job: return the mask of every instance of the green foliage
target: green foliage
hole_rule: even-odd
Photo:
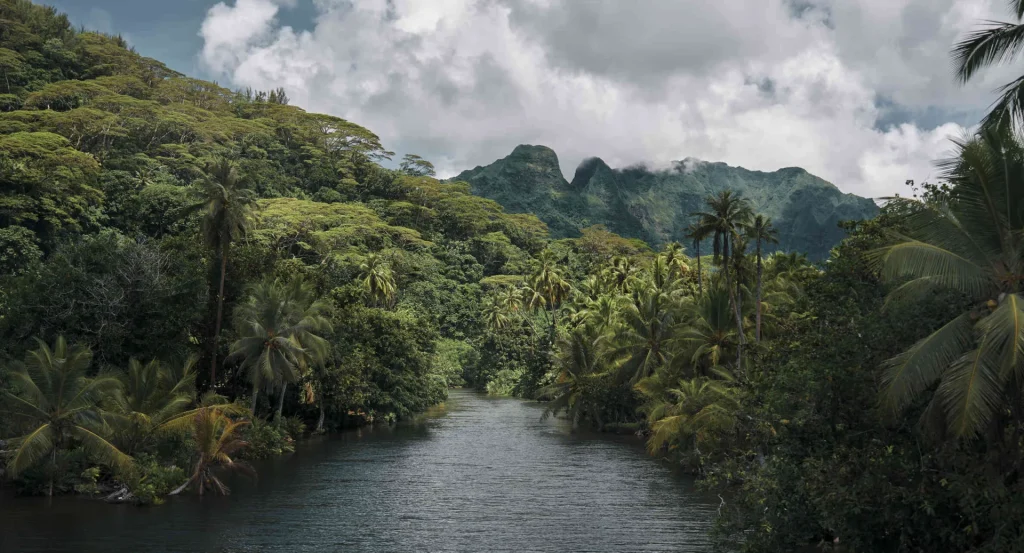
[[[472,345],[464,341],[449,339],[441,339],[437,342],[431,365],[431,373],[438,378],[442,379],[446,387],[458,387],[464,384],[463,376],[467,369],[477,363],[480,355]]]
[[[871,200],[841,193],[835,186],[798,168],[784,168],[770,174],[689,159],[668,170],[651,170],[641,166],[613,170],[597,157],[585,160],[577,169],[571,182],[563,178],[555,152],[544,146],[520,145],[507,157],[487,166],[465,171],[451,180],[469,183],[474,193],[495,200],[512,213],[534,213],[548,226],[555,237],[575,237],[588,227],[601,224],[614,233],[658,245],[685,239],[684,230],[693,219],[691,213],[701,210],[704,196],[730,190],[750,199],[758,212],[773,219],[780,230],[780,250],[807,252],[812,259],[823,259],[844,234],[837,226],[838,221],[873,217],[879,211]]]
[[[164,465],[155,457],[148,454],[136,456],[134,475],[128,480],[128,488],[136,504],[143,505],[161,505],[165,496],[187,479],[187,475],[183,469],[175,465]]]
[[[248,444],[241,453],[241,458],[257,460],[294,452],[294,441],[284,426],[276,425],[256,417],[241,433],[242,439]]]
[[[59,474],[56,456],[75,442],[92,457],[110,467],[122,471],[130,466],[131,458],[102,436],[102,424],[98,407],[103,398],[119,390],[120,382],[108,376],[89,378],[85,375],[92,358],[88,349],[80,346],[69,346],[63,337],[57,337],[52,348],[40,340],[38,349],[27,353],[24,368],[11,374],[16,393],[4,391],[2,397],[5,410],[15,416],[24,433],[13,441],[13,451],[7,465],[8,472],[15,477],[31,467],[49,460],[49,496],[54,494],[54,481]]]

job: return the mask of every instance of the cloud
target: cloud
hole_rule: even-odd
[[[954,84],[947,51],[975,19],[1005,16],[997,0],[802,0],[633,1],[513,0],[314,0],[318,14],[305,31],[279,24],[280,11],[291,4],[270,0],[236,0],[211,7],[200,32],[204,42],[201,59],[208,69],[239,87],[285,87],[295,104],[347,118],[377,132],[392,151],[424,155],[446,176],[505,156],[519,143],[545,144],[555,149],[568,177],[582,159],[597,155],[614,167],[643,162],[662,167],[687,156],[763,170],[797,165],[832,181],[845,191],[876,197],[899,191],[907,179],[923,180],[934,175],[932,161],[949,150],[948,137],[959,135],[991,98],[990,90],[1008,74],[996,70],[978,86],[960,87]]]

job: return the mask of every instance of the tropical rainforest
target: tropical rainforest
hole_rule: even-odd
[[[226,472],[253,473],[250,461],[288,452],[303,435],[413,418],[458,386],[545,402],[547,416],[565,417],[576,427],[641,434],[651,454],[699,475],[701,484],[723,498],[713,536],[724,550],[771,552],[818,546],[850,551],[1024,551],[1024,185],[1024,142],[1006,121],[1020,116],[1023,97],[1010,89],[977,134],[958,140],[937,181],[876,208],[790,168],[774,174],[824,216],[814,224],[763,203],[756,179],[730,190],[723,165],[663,174],[611,170],[598,160],[582,165],[573,188],[605,182],[592,201],[562,187],[557,194],[601,212],[618,210],[608,182],[714,181],[716,188],[669,210],[652,225],[532,210],[529,202],[507,207],[475,194],[489,169],[441,182],[430,162],[412,154],[396,161],[373,132],[349,121],[292,107],[285,90],[237,91],[187,77],[135,52],[120,38],[73,28],[64,15],[26,0],[0,0],[0,443],[4,484],[25,495],[85,494],[145,504],[176,494],[229,493]],[[972,34],[954,53],[964,81],[1018,43],[991,40],[992,33],[1024,34],[1012,25]],[[521,147],[512,156],[540,157],[543,171],[551,170],[551,150]]]

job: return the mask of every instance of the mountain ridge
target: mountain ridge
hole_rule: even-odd
[[[772,172],[754,170],[688,157],[673,162],[670,168],[652,169],[640,164],[615,169],[598,156],[586,158],[578,166],[571,180],[567,180],[559,167],[557,153],[545,145],[520,144],[509,155],[490,164],[463,171],[448,181],[468,183],[473,193],[496,201],[511,213],[533,213],[546,223],[554,237],[574,237],[585,227],[601,225],[625,237],[642,239],[656,247],[672,240],[686,242],[682,231],[693,218],[691,214],[704,209],[706,197],[725,190],[733,190],[749,199],[756,211],[772,217],[780,236],[779,250],[802,252],[821,260],[846,233],[836,225],[840,221],[872,218],[879,211],[873,200],[842,192],[833,184],[799,167],[784,167]]]

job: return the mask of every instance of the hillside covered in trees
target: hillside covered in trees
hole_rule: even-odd
[[[923,185],[920,196],[889,201],[874,218],[838,223],[828,236],[842,239],[817,265],[800,253],[771,252],[786,239],[780,222],[796,222],[748,190],[732,190],[732,168],[710,165],[684,176],[611,170],[596,161],[582,167],[575,198],[562,185],[549,149],[518,147],[524,167],[551,180],[507,206],[521,212],[550,196],[608,213],[623,199],[610,191],[696,178],[709,187],[686,203],[687,226],[668,214],[621,227],[574,215],[549,229],[542,220],[471,193],[490,174],[504,187],[506,168],[481,168],[467,183],[438,181],[428,160],[406,155],[396,171],[381,166],[391,155],[369,129],[289,105],[287,91],[234,91],[186,77],[136,53],[117,37],[73,29],[64,15],[24,0],[0,0],[0,450],[3,484],[26,496],[75,493],[146,504],[180,493],[228,493],[226,472],[252,473],[249,461],[286,452],[302,434],[411,419],[459,386],[545,402],[545,416],[563,417],[572,427],[642,435],[651,454],[692,474],[721,498],[714,535],[722,550],[764,552],[801,550],[983,552],[1022,551],[1024,524],[1024,324],[1024,142],[997,118],[955,147],[936,184]],[[875,212],[800,171],[784,170],[771,175],[821,209],[820,225]],[[656,249],[634,236],[657,230]]]
[[[653,170],[640,165],[614,170],[599,158],[590,158],[581,163],[570,182],[563,177],[555,152],[544,146],[519,145],[510,155],[487,166],[465,171],[451,180],[471,183],[471,192],[497,201],[509,212],[535,214],[550,227],[553,237],[578,237],[580,229],[599,224],[623,236],[641,239],[655,246],[686,241],[685,229],[698,218],[693,214],[702,211],[706,197],[728,191],[744,195],[759,213],[772,218],[779,233],[779,242],[769,250],[806,253],[813,260],[824,259],[845,234],[837,225],[840,221],[869,219],[879,212],[873,200],[843,193],[832,184],[795,166],[768,173],[691,159],[674,162],[670,170]]]

